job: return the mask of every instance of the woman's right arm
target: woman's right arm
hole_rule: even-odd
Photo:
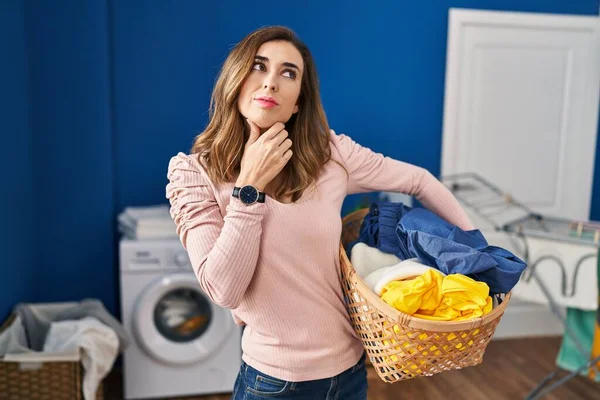
[[[198,161],[187,155],[180,153],[170,160],[168,171],[169,182],[166,188],[166,195],[171,205],[170,213],[176,225],[178,234],[184,247],[187,251],[193,268],[201,287],[214,303],[223,307],[233,309],[238,306],[252,278],[257,264],[262,230],[262,221],[267,206],[263,203],[257,203],[247,206],[234,197],[227,207],[227,214],[222,216],[206,174],[202,171]]]

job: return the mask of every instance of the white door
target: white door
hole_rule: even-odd
[[[543,215],[582,220],[589,219],[598,120],[600,85],[600,23],[598,17],[591,17],[450,9],[442,156],[442,175],[466,172],[475,172],[507,191],[516,199]]]
[[[587,221],[589,217],[594,167],[600,92],[600,23],[598,17],[591,17],[450,9],[449,19],[441,176],[465,173],[476,173],[532,210],[546,216]],[[537,306],[518,301],[519,290],[530,290],[521,281],[512,293],[517,295],[507,310],[496,336],[520,336],[562,333],[562,327],[545,306]],[[493,225],[466,207],[474,224],[482,231],[490,244],[503,247],[522,257],[519,246],[505,234],[493,231]],[[495,213],[496,222],[510,222],[513,217],[524,216]],[[545,282],[553,290],[559,290],[561,282]],[[540,265],[539,269],[555,267]]]

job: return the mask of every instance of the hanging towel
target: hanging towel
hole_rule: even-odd
[[[567,308],[566,323],[572,333],[575,335],[586,353],[582,354],[569,334],[565,330],[559,352],[556,361],[557,366],[566,371],[574,372],[587,362],[588,362],[592,353],[594,328],[596,317],[596,311],[587,311],[575,308]],[[594,373],[583,370],[580,375],[584,376]],[[600,377],[594,377],[594,381],[600,381]]]
[[[512,292],[515,298],[548,306],[550,298],[558,306],[566,308],[574,308],[595,312],[598,308],[597,261],[597,248],[589,243],[570,241],[556,238],[552,240],[531,234],[525,234],[523,238],[529,257],[528,267],[519,282],[514,288]],[[537,281],[544,283],[544,290]],[[545,290],[549,291],[549,296],[545,294]]]
[[[557,366],[567,371],[574,372],[590,360],[600,357],[600,304],[598,310],[587,310],[570,307],[567,308],[566,324],[582,345],[585,353],[581,354],[573,339],[569,336],[565,330],[559,353],[556,360]],[[581,372],[581,376],[586,376],[593,381],[600,382],[600,375],[595,371],[600,369],[600,363],[596,363],[596,369],[590,368]],[[600,262],[596,256],[596,265],[598,269],[598,276],[600,277]],[[597,283],[600,289],[600,278],[597,279]]]

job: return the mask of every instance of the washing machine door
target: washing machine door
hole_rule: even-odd
[[[152,357],[161,362],[171,364],[185,364],[194,363],[206,358],[219,349],[225,340],[232,332],[235,325],[228,310],[215,305],[202,291],[194,274],[186,273],[164,275],[149,284],[137,299],[133,319],[134,336],[142,348]]]

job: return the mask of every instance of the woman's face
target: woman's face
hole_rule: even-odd
[[[273,41],[262,44],[256,55],[252,70],[243,85],[238,100],[238,108],[241,114],[261,128],[263,132],[278,122],[286,123],[294,113],[298,112],[297,102],[300,94],[302,75],[304,66],[302,56],[293,44],[285,41]]]

